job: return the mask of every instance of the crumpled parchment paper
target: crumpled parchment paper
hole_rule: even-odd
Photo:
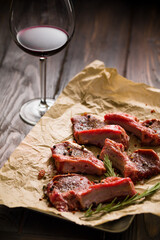
[[[105,67],[103,62],[96,60],[89,65],[72,79],[66,87],[55,103],[30,132],[15,150],[0,171],[0,203],[10,207],[24,207],[51,214],[64,217],[79,224],[90,225],[94,226],[129,215],[143,213],[152,213],[160,216],[160,190],[141,204],[133,205],[119,211],[112,212],[103,216],[99,219],[91,221],[86,221],[79,218],[84,214],[80,212],[73,213],[69,212],[59,212],[54,208],[49,206],[45,200],[39,201],[43,194],[43,185],[45,185],[50,181],[52,173],[52,169],[50,169],[51,157],[51,148],[53,144],[66,140],[73,140],[72,129],[70,118],[76,114],[86,112],[95,114],[103,117],[108,112],[123,112],[132,114],[141,119],[160,118],[160,90],[143,84],[133,82],[119,75],[115,69]],[[149,187],[160,181],[160,175],[146,181],[142,184],[136,185],[136,190],[141,193]],[[129,152],[132,152],[135,148],[135,142],[139,148],[139,143],[136,138],[131,137]],[[41,169],[46,169],[46,179],[37,180],[38,174]],[[160,155],[160,148],[157,147],[153,149]],[[98,148],[92,147],[95,154]]]

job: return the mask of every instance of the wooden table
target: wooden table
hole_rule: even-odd
[[[48,59],[48,65],[47,96],[51,98],[54,94],[59,95],[63,88],[71,78],[88,64],[97,59],[104,61],[106,67],[115,67],[120,74],[136,82],[142,82],[160,88],[160,10],[156,1],[145,2],[141,1],[127,3],[130,1],[115,1],[99,0],[95,1],[79,0],[72,0],[75,6],[76,20],[76,28],[74,36],[69,46],[60,53]],[[1,0],[0,15],[0,107],[1,111],[0,124],[0,167],[6,162],[9,156],[33,127],[23,122],[19,116],[19,111],[22,104],[28,100],[40,96],[38,59],[25,53],[14,44],[9,33],[8,22],[9,0]],[[50,216],[25,209],[10,209],[1,205],[0,210],[0,239],[71,239],[112,239],[116,240],[120,239],[127,240],[129,239],[160,240],[160,218],[151,214],[139,215],[135,217],[130,227],[125,231],[121,233],[106,233],[102,231],[76,225],[72,223],[54,218]]]

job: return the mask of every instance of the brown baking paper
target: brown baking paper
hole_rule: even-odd
[[[0,171],[0,203],[10,207],[24,207],[47,213],[47,214],[60,215],[76,223],[95,226],[109,221],[121,218],[123,216],[142,213],[152,213],[160,216],[160,190],[141,204],[133,205],[119,211],[112,212],[105,215],[99,219],[87,221],[79,218],[85,213],[79,212],[74,213],[68,212],[59,212],[53,207],[49,207],[45,199],[40,201],[43,195],[43,185],[45,185],[50,181],[52,173],[51,162],[51,148],[53,144],[66,140],[73,140],[72,129],[70,118],[76,114],[86,112],[95,114],[101,116],[108,112],[115,112],[119,111],[133,114],[140,119],[160,118],[160,90],[143,84],[131,82],[117,73],[116,69],[110,68],[105,68],[103,62],[98,61],[94,61],[72,79],[57,100],[53,107],[47,112],[15,150],[6,163]],[[160,175],[159,175],[148,180],[143,184],[136,185],[136,190],[140,193],[149,187],[160,181]],[[135,142],[139,146],[137,138],[131,137],[129,152],[133,152]],[[38,174],[41,169],[45,169],[46,173],[46,179],[37,180]],[[91,148],[96,155],[99,150],[98,148]],[[154,148],[157,153],[160,154],[160,148]]]

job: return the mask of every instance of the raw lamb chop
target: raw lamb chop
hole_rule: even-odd
[[[137,136],[141,141],[143,145],[159,146],[160,144],[160,136],[153,130],[152,129],[145,126],[135,117],[131,115],[123,113],[109,113],[104,116],[104,117],[106,124],[117,124],[124,128],[125,130],[130,132]]]
[[[150,149],[139,149],[135,151],[130,155],[130,158],[135,165],[138,170],[137,177],[135,177],[134,181],[138,181],[140,180],[149,178],[160,173],[160,160],[158,156],[154,150]]]
[[[123,176],[126,177],[130,176],[133,181],[137,175],[138,171],[138,170],[135,165],[129,158],[125,151],[124,152],[124,148],[123,144],[116,143],[116,142],[109,139],[105,139],[105,144],[100,154],[100,159],[104,160],[105,155],[107,155],[109,159],[112,163],[112,166],[120,171]]]
[[[85,177],[80,175],[74,174],[68,175],[59,175],[55,176],[52,180],[47,186],[47,194],[51,203],[60,211],[83,210],[87,208],[93,203],[96,205],[102,202],[106,202],[111,201],[115,198],[124,198],[127,196],[132,196],[136,194],[136,192],[133,183],[130,178],[108,177],[110,178],[103,179],[100,183],[96,184],[90,181]]]
[[[154,119],[150,119],[152,120],[146,120],[140,123],[142,124],[142,125],[153,130],[156,134],[157,133],[160,138],[160,120]]]
[[[100,175],[104,174],[106,170],[102,161],[96,158],[91,151],[90,151],[83,147],[85,146],[81,146],[75,143],[72,143],[68,141],[64,141],[66,142],[59,143],[53,146],[52,151],[52,155],[55,161],[56,168],[59,173],[83,173]]]
[[[102,150],[100,155],[100,159],[104,160],[104,156],[107,155],[112,163],[113,167],[117,168],[120,171],[124,177],[130,177],[134,183],[135,182],[140,181],[140,180],[149,178],[160,173],[160,160],[158,156],[153,149],[140,149],[135,151],[128,157],[126,153],[124,151],[122,144],[118,144],[115,142],[108,139],[105,139],[105,144]]]
[[[74,127],[74,131],[78,132],[80,131],[93,129],[97,129],[102,128],[106,125],[103,118],[90,114],[84,113],[80,115],[77,115],[71,118],[71,120],[74,126],[72,127]]]
[[[104,144],[105,138],[109,138],[117,142],[122,143],[125,147],[126,149],[128,146],[129,138],[125,131],[122,127],[115,125],[105,125],[104,120],[101,119],[95,116],[88,114],[84,114],[82,115],[78,115],[71,118],[71,119],[73,126],[73,132],[75,140],[80,144],[91,144],[99,147],[102,148]]]
[[[56,175],[51,181],[47,186],[47,190],[46,194],[47,194],[51,203],[60,211],[77,210],[80,208],[80,204],[77,198],[77,193],[78,191],[82,191],[89,188],[89,187],[92,183],[85,177],[77,174],[69,174],[67,175]]]

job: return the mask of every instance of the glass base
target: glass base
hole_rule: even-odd
[[[46,99],[46,104],[42,104],[41,101],[41,99],[34,99],[27,102],[21,107],[20,112],[20,117],[27,123],[31,125],[35,125],[45,113],[54,103],[56,101],[53,99]]]

